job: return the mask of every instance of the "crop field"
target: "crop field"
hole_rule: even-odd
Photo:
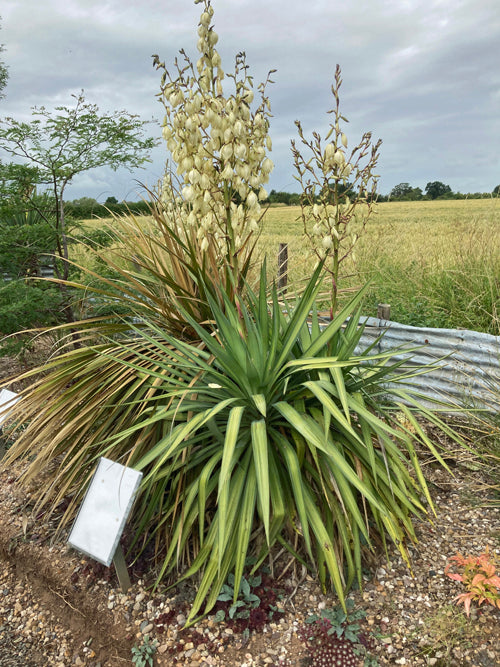
[[[350,256],[342,266],[340,288],[350,291],[370,281],[372,285],[363,314],[375,316],[378,302],[391,304],[391,319],[408,325],[472,329],[500,335],[500,198],[478,200],[448,200],[413,202],[390,202],[378,204],[376,210]],[[313,270],[315,259],[303,234],[299,207],[273,206],[266,211],[262,224],[262,232],[257,245],[257,258],[267,257],[270,280],[277,275],[277,256],[280,243],[288,243],[288,269],[290,293],[299,288]],[[86,223],[93,226],[103,223],[93,220]]]
[[[365,232],[356,245],[353,254],[345,263],[340,287],[352,289],[371,280],[372,287],[366,307],[366,315],[376,315],[377,303],[390,303],[392,319],[408,324],[456,328],[463,327],[500,334],[500,198],[485,200],[454,200],[380,203]],[[270,207],[265,216],[259,247],[261,253],[267,255],[271,271],[277,271],[277,255],[280,242],[289,244],[289,273],[292,286],[311,273],[314,263],[299,220],[300,207]]]

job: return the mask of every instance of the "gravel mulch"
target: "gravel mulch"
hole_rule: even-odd
[[[172,665],[246,667],[269,665],[284,666],[331,665],[332,661],[320,662],[319,654],[303,641],[307,618],[335,608],[335,596],[323,594],[312,578],[288,566],[286,557],[279,558],[265,580],[268,590],[276,594],[276,607],[284,610],[260,620],[259,630],[241,634],[233,623],[217,622],[213,614],[190,629],[182,630],[191,593],[189,587],[152,593],[145,579],[136,580],[126,595],[120,591],[112,570],[97,566],[60,542],[50,547],[51,524],[33,522],[26,509],[29,496],[16,485],[19,468],[0,472],[0,666],[5,667],[32,667],[84,665],[91,667],[117,667],[131,664],[131,649],[148,641],[156,642],[155,666],[164,667]],[[365,611],[359,625],[373,665],[418,665],[488,667],[500,665],[500,611],[486,605],[474,609],[469,619],[453,602],[461,586],[443,574],[447,559],[456,553],[479,554],[488,546],[491,552],[500,553],[500,508],[494,505],[491,488],[483,484],[483,472],[457,465],[454,478],[429,466],[427,472],[438,513],[433,524],[416,522],[418,543],[412,550],[412,573],[391,545],[388,550],[388,560],[380,553],[366,573],[363,592],[353,592],[354,609]]]
[[[182,629],[193,593],[189,586],[153,592],[143,566],[130,568],[133,586],[125,595],[121,591],[112,568],[106,569],[67,547],[63,540],[51,545],[55,521],[34,521],[30,513],[30,493],[16,485],[21,467],[0,468],[0,667],[70,667],[77,664],[92,667],[118,667],[132,664],[132,647],[144,647],[148,640],[156,644],[155,667],[182,665],[193,667],[252,667],[256,666],[301,667],[335,664],[329,655],[306,641],[309,617],[324,615],[336,607],[335,595],[323,594],[313,579],[300,569],[295,569],[283,554],[275,560],[258,592],[262,603],[252,616],[256,630],[241,633],[243,623],[217,622],[214,613],[186,631]],[[456,554],[480,554],[487,546],[500,557],[500,523],[499,490],[481,468],[471,467],[470,462],[452,460],[454,477],[428,462],[424,467],[438,514],[432,522],[415,522],[418,544],[411,548],[412,570],[403,562],[396,548],[389,544],[387,557],[381,552],[371,560],[364,576],[363,590],[351,593],[355,612],[363,612],[358,633],[370,658],[364,665],[398,665],[448,667],[494,667],[500,664],[500,611],[490,606],[473,607],[470,619],[452,601],[463,589],[443,573],[448,558]],[[3,359],[0,378],[19,373],[19,365]],[[277,610],[270,619],[271,606]]]

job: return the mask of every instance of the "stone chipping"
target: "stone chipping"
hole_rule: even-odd
[[[182,629],[188,611],[189,587],[168,591],[160,588],[153,593],[146,579],[136,579],[127,594],[122,593],[111,569],[94,569],[87,559],[61,542],[50,545],[51,525],[38,525],[27,515],[27,495],[16,486],[16,469],[0,472],[0,666],[5,667],[69,667],[75,665],[110,667],[131,664],[131,648],[150,640],[156,643],[155,666],[185,665],[191,667],[254,667],[267,665],[303,667],[316,664],[300,637],[307,617],[337,605],[334,594],[323,594],[312,577],[290,566],[279,580],[280,567],[275,563],[276,588],[284,592],[281,601],[285,612],[269,620],[260,632],[238,633],[225,622],[216,622],[213,613],[188,630]],[[379,665],[433,665],[437,667],[494,667],[500,664],[500,611],[490,606],[474,606],[469,620],[453,602],[461,587],[444,574],[447,558],[457,553],[480,554],[488,545],[492,553],[500,554],[500,507],[494,505],[499,496],[483,478],[483,472],[457,466],[453,479],[445,471],[429,468],[426,472],[438,512],[432,523],[416,521],[418,543],[411,548],[412,572],[394,547],[389,544],[387,559],[379,552],[365,572],[363,590],[351,593],[356,609],[363,609],[362,631],[369,639],[368,650]]]

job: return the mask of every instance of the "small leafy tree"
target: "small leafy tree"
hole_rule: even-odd
[[[304,158],[297,147],[296,142],[292,140],[292,151],[298,180],[302,188],[301,213],[305,236],[309,239],[313,251],[320,260],[325,260],[325,268],[331,279],[330,296],[331,317],[336,312],[339,284],[339,274],[342,262],[349,256],[372,214],[376,197],[377,177],[374,172],[378,159],[381,140],[373,144],[371,132],[365,133],[359,143],[349,152],[347,135],[341,130],[341,123],[348,120],[341,114],[339,90],[342,82],[340,68],[337,64],[332,92],[335,102],[334,108],[328,112],[334,116],[323,144],[319,134],[314,131],[312,140],[306,140],[300,121],[296,121],[299,136],[303,145],[309,150],[310,158]],[[352,226],[356,220],[358,224],[356,232]]]
[[[54,198],[55,208],[56,251],[62,262],[62,279],[67,280],[69,274],[68,255],[68,237],[64,206],[65,189],[78,174],[99,167],[108,166],[115,170],[121,167],[129,169],[140,167],[148,160],[147,153],[156,143],[155,139],[143,136],[148,122],[124,111],[101,113],[96,105],[86,102],[82,91],[79,95],[73,96],[76,102],[73,107],[57,106],[54,113],[43,107],[32,109],[33,120],[29,122],[18,121],[11,117],[6,117],[1,121],[0,138],[0,147],[11,155],[21,159],[38,170],[39,182],[48,186]],[[70,309],[66,308],[68,319],[71,319]]]

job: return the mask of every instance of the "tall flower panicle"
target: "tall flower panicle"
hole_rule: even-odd
[[[350,152],[347,135],[341,130],[341,123],[348,121],[340,112],[339,90],[342,82],[340,68],[337,64],[332,92],[335,99],[335,107],[329,111],[334,117],[324,143],[319,134],[315,132],[312,140],[306,140],[300,121],[295,121],[301,142],[313,156],[305,160],[293,140],[292,151],[298,180],[302,187],[301,216],[305,235],[318,258],[325,261],[325,270],[331,275],[331,315],[336,311],[340,268],[342,263],[353,251],[354,247],[374,210],[378,177],[373,173],[378,160],[381,140],[373,144],[371,132],[365,133],[359,143]],[[352,229],[354,220],[358,223],[357,233]]]
[[[264,83],[258,85],[259,104],[253,106],[254,94],[253,78],[249,75],[244,52],[236,55],[234,73],[227,74],[223,71],[220,55],[216,48],[218,37],[212,22],[214,13],[210,0],[194,3],[203,5],[198,27],[198,60],[194,64],[183,50],[180,51],[181,60],[175,59],[175,76],[171,74],[155,55],[155,66],[163,71],[160,97],[166,111],[163,126],[163,136],[174,163],[179,186],[174,224],[183,226],[183,233],[194,227],[201,251],[215,251],[221,262],[229,265],[235,278],[249,246],[249,237],[257,231],[262,214],[261,201],[268,197],[265,188],[273,165],[266,153],[272,149],[269,135],[270,103],[265,92],[272,70]],[[166,207],[172,198],[172,173],[166,173],[162,197]],[[223,88],[228,78],[233,80],[233,92],[226,95]]]

